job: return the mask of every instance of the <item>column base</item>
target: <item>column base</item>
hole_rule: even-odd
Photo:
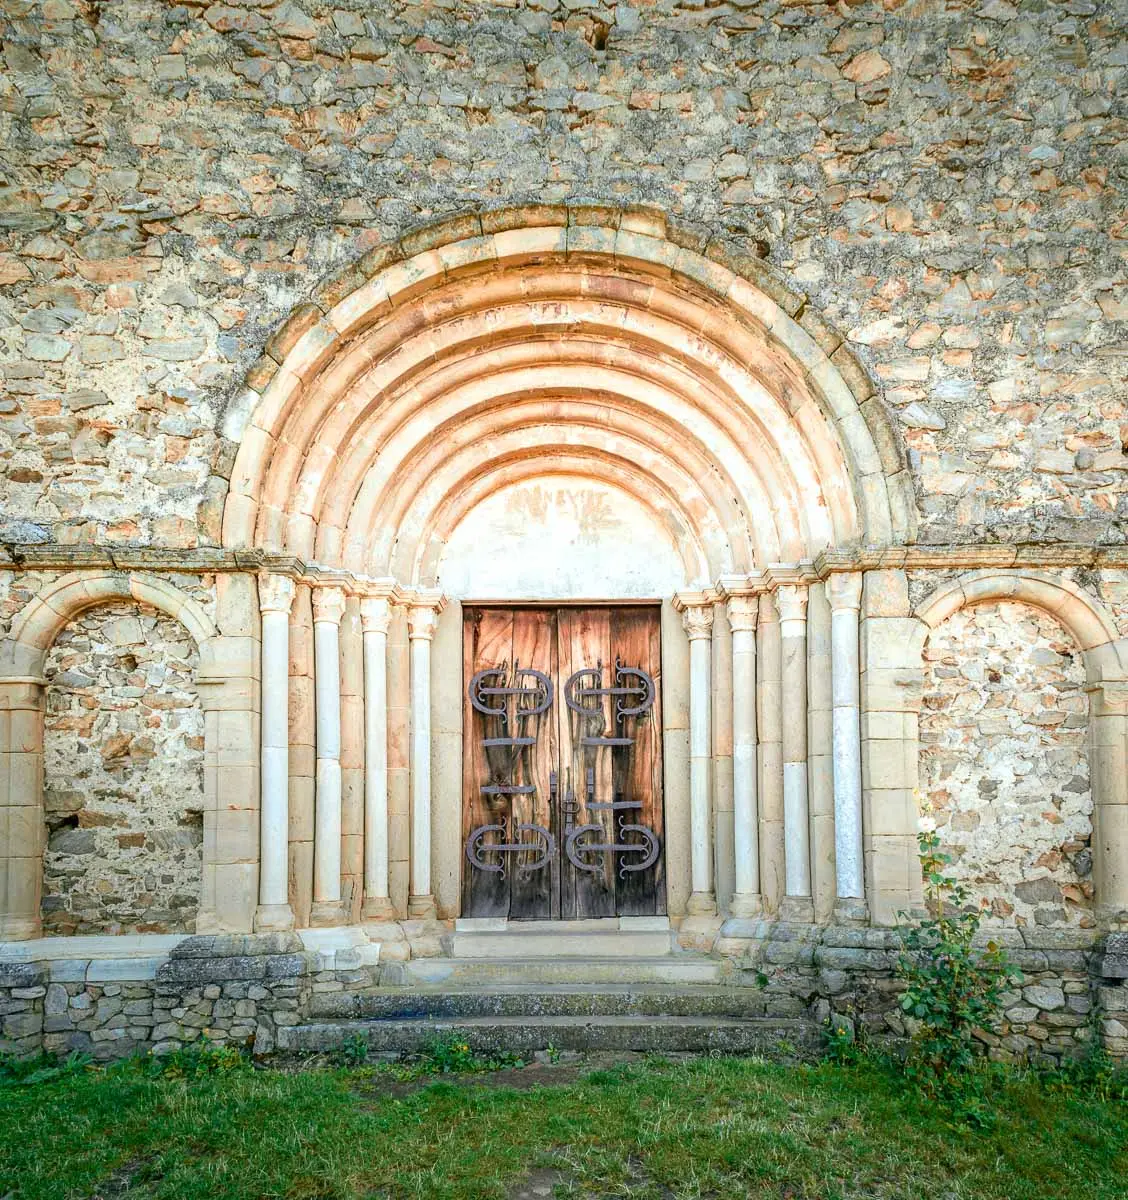
[[[310,913],[309,924],[310,928],[318,928],[338,926],[346,923],[344,906],[342,900],[334,901],[315,901],[312,905]]]
[[[781,902],[779,912],[780,919],[785,922],[799,924],[814,924],[814,911],[812,898],[808,896],[785,896]]]
[[[752,918],[759,917],[763,912],[763,903],[761,893],[734,893],[731,898],[729,906],[730,915],[737,918]]]
[[[195,931],[196,935],[233,932],[225,928],[219,919],[218,914],[214,908],[205,909],[201,908],[197,913],[195,924]]]
[[[717,906],[714,892],[692,892],[687,902],[686,913],[692,916],[711,916],[717,914]]]
[[[422,894],[420,895],[410,895],[408,905],[408,916],[412,919],[433,919],[437,917],[437,910],[433,894]]]
[[[257,908],[254,919],[254,932],[284,932],[293,930],[295,926],[295,920],[293,912],[288,902],[284,904],[261,905]]]
[[[865,900],[861,898],[840,898],[836,901],[833,914],[835,923],[845,925],[868,925],[870,914]]]
[[[0,917],[0,941],[19,941],[39,939],[42,935],[42,928],[41,921],[38,916],[30,916],[22,917],[11,915]]]
[[[395,920],[395,910],[389,897],[371,896],[364,899],[360,913],[362,921],[386,922]]]

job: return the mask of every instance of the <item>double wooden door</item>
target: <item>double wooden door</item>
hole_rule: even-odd
[[[514,919],[568,919],[665,914],[659,609],[655,606],[527,608],[465,606],[464,611],[463,862],[462,912],[465,917],[505,916]]]

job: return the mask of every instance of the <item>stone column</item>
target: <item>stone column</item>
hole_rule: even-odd
[[[776,590],[775,601],[779,615],[782,653],[781,674],[781,693],[784,812],[785,889],[784,917],[795,921],[812,921],[807,762],[807,648],[806,625],[807,592],[805,586],[783,585]]]
[[[815,922],[826,923],[835,911],[836,885],[833,778],[832,616],[824,582],[811,583],[808,589],[807,620],[807,754],[811,888]]]
[[[714,875],[714,892],[719,911],[728,911],[735,886],[733,737],[733,662],[730,627],[725,602],[719,601],[714,604],[711,646],[711,727],[712,749],[711,786],[713,820],[712,827]]]
[[[783,895],[784,843],[780,626],[773,598],[766,593],[759,598],[757,703],[758,709],[759,822],[760,884],[764,908],[769,914],[778,911]]]
[[[409,915],[414,918],[433,918],[437,913],[431,882],[431,705],[430,650],[442,601],[437,599],[411,603],[408,614],[408,627],[410,646],[411,716],[411,861]]]
[[[341,765],[342,787],[341,823],[341,886],[346,922],[350,924],[359,919],[363,891],[364,783],[363,637],[359,597],[349,594],[340,627],[339,646],[341,709]]]
[[[40,912],[45,832],[43,805],[43,709],[44,679],[34,676],[0,678],[0,940],[24,940],[41,936]]]
[[[762,910],[759,866],[756,692],[756,631],[759,603],[758,596],[732,596],[728,601],[728,618],[731,629],[733,714],[734,840],[735,867],[734,890],[730,905],[732,915],[739,917],[756,917]]]
[[[374,921],[392,920],[394,915],[389,892],[388,807],[387,638],[391,617],[391,605],[386,597],[373,597],[361,601],[364,668],[365,816],[363,919]]]
[[[862,830],[862,773],[861,758],[859,625],[862,589],[862,574],[839,572],[831,575],[827,584],[832,616],[833,764],[837,911],[842,918],[862,919],[866,918]]]
[[[712,811],[711,773],[712,763],[711,727],[711,637],[713,621],[713,600],[709,599],[682,605],[682,619],[690,644],[690,797],[691,819],[691,894],[687,908],[690,915],[711,915],[716,913],[712,843]]]
[[[258,596],[261,619],[261,779],[259,903],[254,920],[255,931],[288,931],[294,927],[294,915],[289,902],[288,882],[289,788],[289,619],[295,590],[293,580],[284,575],[266,575],[259,578]]]
[[[918,811],[915,796],[918,780],[918,719],[922,689],[922,623],[912,616],[905,571],[880,569],[864,572],[859,640],[860,649],[861,741],[863,790],[863,851],[865,866],[865,894],[872,923],[879,925],[895,925],[903,911],[913,911],[921,905],[921,872],[917,852]]]
[[[312,589],[307,583],[297,583],[289,628],[289,895],[297,927],[308,926],[312,905],[313,881],[316,765],[314,635]]]
[[[1104,925],[1117,930],[1128,928],[1128,683],[1108,683],[1086,688],[1090,698],[1089,733],[1093,814],[1093,869],[1097,914]]]
[[[411,831],[411,782],[410,778],[411,732],[410,640],[408,634],[407,608],[401,604],[394,604],[392,612],[387,642],[388,800],[389,893],[397,918],[406,916],[410,889]]]
[[[345,609],[345,593],[339,586],[316,587],[313,596],[314,622],[316,746],[315,826],[313,904],[309,923],[315,927],[342,924],[344,917],[341,890],[341,721],[339,643],[339,628]]]

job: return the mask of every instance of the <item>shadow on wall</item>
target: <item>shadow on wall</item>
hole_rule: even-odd
[[[88,610],[67,624],[48,653],[45,735],[45,814],[47,830],[42,906],[43,930],[47,935],[194,932],[201,887],[204,721],[195,683],[199,654],[193,638],[180,623],[148,605],[124,602]]]
[[[1092,807],[1087,749],[1089,706],[1082,653],[1071,635],[1052,617],[1028,605],[1002,602],[968,606],[951,615],[934,630],[925,645],[920,768],[922,790],[931,803],[944,850],[955,859],[953,872],[977,899],[986,900],[993,918],[1015,926],[1093,926],[1091,861]]]

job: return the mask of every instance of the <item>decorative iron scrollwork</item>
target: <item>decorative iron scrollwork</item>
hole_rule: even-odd
[[[555,839],[549,830],[537,824],[517,824],[516,829],[518,837],[531,832],[537,840],[508,842],[508,819],[503,817],[499,823],[477,827],[468,836],[465,847],[465,854],[471,864],[481,870],[499,875],[503,880],[506,876],[505,856],[527,852],[535,853],[537,857],[533,861],[517,866],[517,879],[525,879],[548,864],[555,856],[557,851]],[[485,860],[482,854],[498,854],[503,856],[502,863],[492,863]],[[501,835],[502,840],[498,842],[486,841],[488,835],[495,832]]]
[[[613,724],[621,728],[626,718],[642,715],[653,706],[656,690],[653,678],[640,668],[626,667],[616,657],[613,686],[602,687],[603,668],[601,663],[594,667],[584,667],[570,675],[563,689],[566,706],[587,721],[602,720],[603,710],[602,697],[613,696]],[[635,739],[626,735],[609,736],[583,734],[580,738],[580,746],[631,746]],[[627,703],[627,697],[640,697],[636,704]],[[595,681],[585,684],[585,677]],[[588,700],[595,700],[594,704],[584,703]]]
[[[560,810],[565,856],[575,869],[596,874],[603,869],[607,854],[613,856],[620,877],[652,867],[660,853],[660,839],[650,827],[627,820],[627,813],[641,811],[642,802],[618,797],[609,801],[596,801],[593,767],[586,768],[584,805],[580,805],[569,783],[561,796],[556,771],[550,774],[549,811]],[[537,743],[536,734],[525,733],[529,720],[549,710],[555,698],[551,678],[536,669],[504,666],[481,669],[473,677],[467,690],[472,707],[488,721],[497,721],[505,735],[479,739],[498,771],[480,789],[487,796],[522,796],[536,793],[535,784],[513,782],[516,765],[525,752]],[[627,719],[644,715],[655,703],[656,687],[653,678],[641,668],[626,667],[616,658],[612,686],[603,687],[603,664],[581,668],[570,676],[562,689],[568,709],[578,714],[584,724],[604,726],[603,696],[612,696],[612,728],[624,731]],[[520,823],[515,826],[516,840],[510,840],[509,815],[471,830],[465,845],[465,856],[475,868],[506,877],[505,860],[511,855],[532,854],[532,860],[517,866],[517,878],[524,879],[548,865],[558,852],[556,839],[548,829],[538,824]],[[636,740],[622,731],[612,736],[582,733],[577,744],[596,753],[603,747],[629,747]],[[615,830],[612,841],[603,840],[607,831],[598,823],[575,824],[584,806],[588,812],[611,811]],[[503,761],[504,773],[498,765],[498,751]]]
[[[554,697],[553,681],[544,673],[536,669],[513,667],[513,685],[506,683],[509,673],[507,665],[482,669],[472,677],[468,692],[473,708],[487,717],[499,720],[504,727],[509,725],[508,697],[516,697],[516,717],[518,721],[541,714],[551,707]],[[531,745],[536,742],[534,738],[492,738],[483,740],[485,745]],[[536,687],[520,686],[520,680],[530,678],[536,681]],[[537,697],[533,704],[523,706],[521,700],[526,697]],[[500,704],[487,703],[490,697],[499,698]],[[491,685],[487,681],[491,679],[497,681]]]
[[[619,841],[608,842],[604,841],[587,842],[583,840],[588,834],[605,835],[603,825],[592,823],[576,826],[572,822],[580,810],[571,787],[566,788],[561,806],[564,822],[564,850],[569,862],[579,870],[596,873],[603,869],[603,862],[590,862],[583,856],[592,855],[642,853],[638,861],[618,861],[618,873],[622,879],[629,873],[645,870],[656,861],[660,850],[660,840],[648,826],[625,821],[624,811],[641,810],[642,802],[622,799],[600,802],[595,800],[594,771],[589,768],[586,773],[586,806],[589,811],[613,811]],[[551,794],[555,797],[557,790],[556,774],[550,776]],[[628,834],[639,834],[641,841],[623,841]]]
[[[520,784],[513,782],[516,766],[523,753],[536,744],[536,735],[522,732],[530,720],[549,710],[555,697],[551,679],[543,672],[514,664],[511,674],[508,664],[479,670],[472,678],[468,690],[471,706],[489,721],[496,721],[504,734],[480,739],[496,773],[480,789],[485,796],[521,796],[534,794],[537,788],[531,783]],[[532,861],[520,864],[517,869],[518,878],[523,879],[547,865],[556,855],[556,842],[550,831],[537,824],[520,824],[516,826],[517,841],[509,841],[508,817],[502,817],[500,823],[481,825],[470,832],[465,847],[466,857],[476,868],[506,877],[505,860],[508,855],[530,853],[535,855]],[[500,855],[501,862],[490,862],[483,855]],[[510,732],[511,706],[509,698],[513,698],[512,711],[515,732]],[[501,834],[501,841],[488,841],[489,834]],[[535,841],[520,840],[525,834],[533,834]]]

